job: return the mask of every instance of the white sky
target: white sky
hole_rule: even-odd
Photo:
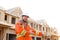
[[[6,9],[10,9],[16,7],[21,7],[22,11],[25,13],[29,13],[29,16],[34,19],[36,20],[45,19],[51,27],[55,27],[59,30],[58,31],[60,35],[60,17],[59,19],[60,15],[59,16],[60,12],[60,0],[0,0],[0,6]]]

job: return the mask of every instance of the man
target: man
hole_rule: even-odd
[[[36,33],[34,29],[30,28],[30,25],[28,25],[28,20],[29,16],[25,15],[22,15],[22,20],[20,20],[20,21],[16,23],[15,31],[17,36],[16,35],[16,40],[32,40],[32,37],[30,36],[31,34],[35,35],[35,33]]]

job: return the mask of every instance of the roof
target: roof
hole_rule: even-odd
[[[17,12],[22,11],[20,7],[16,7],[14,8],[6,10],[10,13],[15,12],[13,11],[17,10],[19,11]]]

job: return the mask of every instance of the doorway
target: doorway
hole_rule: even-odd
[[[7,40],[16,40],[16,35],[14,34],[8,34],[7,32],[6,39]]]
[[[9,40],[16,40],[16,35],[12,34],[9,34]]]

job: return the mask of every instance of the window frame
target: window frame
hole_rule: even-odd
[[[11,18],[11,23],[14,24],[16,23],[16,18],[14,17]],[[14,20],[13,21],[13,19],[14,19]]]

